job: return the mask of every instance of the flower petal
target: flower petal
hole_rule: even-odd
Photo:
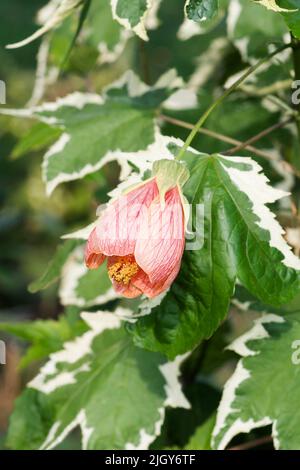
[[[179,191],[176,186],[166,194],[164,207],[157,201],[153,202],[148,211],[143,213],[140,223],[140,228],[134,252],[135,260],[141,268],[149,277],[151,284],[164,286],[167,281],[170,284],[174,279],[179,271],[184,248],[184,214]]]
[[[104,261],[106,257],[101,253],[95,228],[91,233],[88,239],[85,250],[85,260],[86,264],[89,269],[95,269],[99,267]]]
[[[131,282],[131,285],[135,287],[139,292],[145,294],[148,298],[152,298],[155,297],[165,290],[164,285],[160,284],[155,285],[151,283],[149,277],[144,271],[140,270],[139,272]]]
[[[158,189],[155,180],[149,180],[149,181],[125,194],[109,205],[102,213],[96,227],[99,250],[106,256],[125,256],[133,253],[136,241],[137,234],[139,227],[139,222],[142,215],[149,207],[158,194]]]
[[[134,298],[138,297],[142,295],[142,291],[136,287],[131,283],[127,285],[125,285],[121,283],[119,283],[114,280],[112,282],[115,291],[123,296],[127,298]]]

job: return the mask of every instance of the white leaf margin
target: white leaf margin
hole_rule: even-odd
[[[227,21],[227,33],[228,37],[239,51],[244,62],[255,63],[257,58],[248,55],[248,46],[252,37],[248,36],[238,38],[235,37],[235,29],[238,23],[240,17],[243,12],[243,5],[240,0],[230,0],[228,8]],[[265,7],[267,2],[271,3],[276,5],[275,0],[263,0],[257,1],[255,3]],[[276,59],[288,56],[288,51],[283,51],[279,56],[277,55]],[[289,33],[283,35],[282,39],[285,43],[289,41]],[[271,53],[272,49],[272,45],[269,45],[268,49]],[[280,10],[274,10],[274,8],[267,8],[269,10],[278,11]],[[288,10],[291,12],[292,10]]]
[[[165,407],[190,409],[191,405],[183,394],[180,382],[179,381],[181,363],[189,356],[189,353],[177,357],[171,362],[167,362],[159,367],[159,369],[166,382],[165,386],[166,398],[162,408],[159,409],[160,419],[154,424],[154,434],[150,436],[143,428],[140,432],[140,441],[138,445],[135,445],[131,443],[127,443],[125,447],[126,450],[147,450],[156,437],[160,435],[162,426],[165,418]]]
[[[145,41],[148,41],[147,29],[154,29],[158,27],[159,23],[157,16],[158,9],[162,0],[147,0],[145,12],[140,18],[139,22],[135,25],[131,25],[129,18],[122,17],[118,16],[117,11],[118,4],[119,0],[110,0],[113,14],[113,18],[121,24],[125,29],[133,31],[135,34]]]
[[[106,330],[118,329],[124,320],[130,319],[131,312],[127,309],[119,307],[113,313],[108,311],[101,311],[93,313],[87,312],[82,312],[81,316],[91,329],[75,340],[67,342],[62,350],[51,354],[48,362],[41,368],[40,372],[27,386],[48,395],[58,388],[66,385],[76,383],[76,374],[84,370],[88,370],[89,365],[85,364],[78,369],[69,373],[62,372],[58,372],[58,364],[63,362],[73,364],[91,352],[91,346],[94,338]],[[159,367],[159,369],[165,380],[165,385],[166,399],[159,411],[160,418],[153,426],[153,434],[149,434],[143,429],[140,430],[139,443],[135,445],[129,442],[125,446],[125,450],[146,450],[160,433],[165,416],[165,408],[169,406],[174,408],[178,407],[189,409],[191,406],[183,393],[179,379],[180,375],[180,367],[183,361],[188,357],[188,353],[177,357],[171,362],[167,362]],[[82,437],[82,446],[83,450],[87,449],[89,440],[93,432],[93,428],[88,427],[85,410],[81,409],[74,420],[59,435],[55,435],[61,423],[57,422],[53,424],[43,444],[41,445],[40,450],[51,450],[63,441],[68,434],[77,426],[81,427]],[[55,374],[58,375],[48,379]]]
[[[291,248],[286,242],[283,236],[285,232],[276,219],[276,215],[265,205],[281,199],[289,194],[271,186],[268,179],[264,174],[261,166],[249,157],[229,157],[219,156],[229,162],[242,163],[248,165],[252,168],[248,171],[240,170],[232,167],[228,167],[221,162],[222,167],[236,187],[247,196],[252,204],[252,211],[258,218],[257,225],[264,230],[268,231],[270,238],[269,243],[271,247],[277,249],[283,256],[282,262],[285,266],[296,270],[300,270],[300,259],[293,253]]]
[[[93,165],[87,163],[79,172],[75,171],[71,173],[61,173],[51,180],[48,181],[46,176],[50,158],[57,153],[62,151],[70,140],[70,136],[67,132],[63,132],[59,139],[49,148],[44,157],[42,168],[43,180],[46,186],[46,193],[49,197],[56,187],[62,183],[82,178],[89,174],[99,170],[108,163],[113,161],[117,161],[121,168],[120,181],[127,180],[132,171],[131,162],[142,173],[151,168],[153,162],[162,158],[175,158],[166,146],[170,143],[183,143],[179,140],[162,136],[158,126],[157,120],[154,120],[154,141],[146,149],[135,152],[124,152],[120,150],[112,151],[107,152],[97,163]],[[30,118],[37,119],[51,126],[56,126],[64,130],[62,123],[55,116],[48,116],[44,113],[53,113],[62,107],[71,107],[80,110],[87,104],[95,104],[100,106],[104,104],[110,90],[126,86],[128,91],[129,96],[133,98],[141,96],[152,89],[170,88],[174,90],[175,99],[173,101],[178,108],[178,98],[177,89],[183,86],[184,82],[177,74],[176,69],[171,69],[160,77],[153,87],[151,87],[142,82],[138,76],[130,70],[126,72],[117,80],[108,87],[103,90],[103,94],[75,92],[68,95],[53,102],[44,103],[39,106],[35,106],[29,109],[17,109],[1,108],[0,114],[17,117]],[[196,100],[195,94],[187,92],[190,101],[189,105],[196,105]],[[166,101],[170,100],[170,96]],[[180,101],[182,104],[182,96]]]
[[[231,0],[229,4],[228,10],[227,21],[227,33],[228,37],[232,40],[237,49],[239,50],[244,61],[247,62],[248,58],[248,54],[247,50],[250,38],[245,36],[244,38],[236,39],[234,36],[234,32],[238,22],[240,16],[242,12],[242,5],[239,0]]]
[[[219,5],[218,13],[215,17],[210,20],[208,24],[206,22],[206,18],[199,21],[195,21],[188,18],[187,13],[187,7],[192,0],[186,0],[184,8],[184,19],[178,30],[177,34],[177,38],[182,41],[186,41],[192,38],[193,36],[206,34],[213,30],[223,19],[226,15],[226,11]]]
[[[51,0],[39,13],[39,19],[43,21],[42,26],[37,31],[27,38],[14,44],[10,44],[5,47],[8,49],[14,49],[22,47],[32,42],[61,24],[61,22],[83,3],[83,0],[62,0],[59,3],[55,0]]]
[[[67,363],[72,364],[77,362],[83,357],[91,352],[91,346],[94,338],[105,330],[116,329],[121,326],[121,318],[131,312],[127,310],[119,308],[113,313],[106,311],[100,312],[96,314],[92,313],[83,312],[81,316],[91,329],[87,332],[73,340],[65,343],[63,349],[50,355],[49,361],[41,368],[40,372],[27,386],[48,394],[60,387],[70,384],[76,383],[75,375],[80,371],[75,371],[67,374],[64,372],[58,373],[57,365],[60,363]],[[50,380],[46,380],[48,376],[51,376],[57,373],[57,375]]]
[[[94,298],[88,301],[78,295],[76,292],[80,279],[88,273],[89,271],[84,262],[84,251],[83,247],[78,247],[71,253],[62,270],[61,277],[61,281],[59,289],[59,295],[60,301],[63,306],[75,306],[87,308],[97,305],[102,305],[110,301],[121,297],[119,296],[111,286],[105,293]]]
[[[118,163],[121,169],[120,176],[120,181],[125,183],[123,186],[119,185],[116,191],[111,192],[110,195],[116,196],[122,190],[127,186],[140,182],[140,178],[146,170],[150,170],[154,161],[161,159],[162,154],[167,159],[173,159],[174,157],[168,149],[166,145],[179,140],[166,137],[161,135],[158,126],[155,126],[155,131],[154,142],[149,145],[145,150],[140,150],[136,152],[125,152],[120,150],[107,152],[95,165],[87,164],[78,172],[66,173],[61,173],[56,177],[50,181],[46,181],[46,172],[49,160],[53,154],[63,150],[69,139],[68,134],[64,133],[56,143],[51,148],[46,154],[43,163],[43,178],[46,185],[46,192],[49,197],[59,184],[70,181],[80,179],[89,174],[99,170],[108,163],[115,161]],[[139,169],[139,173],[134,173],[130,163]]]
[[[289,9],[281,8],[278,4],[277,6],[276,0],[258,0],[258,3],[263,6],[270,10],[277,12],[294,12],[298,10],[296,9]]]
[[[29,108],[37,105],[42,99],[48,86],[49,86],[55,83],[59,75],[59,68],[55,66],[48,67],[48,62],[50,50],[50,37],[45,37],[42,41],[37,54],[37,59],[36,72],[34,84],[31,96],[29,100],[25,106]]]
[[[130,31],[122,29],[120,32],[120,38],[118,43],[111,49],[110,49],[105,41],[102,41],[98,43],[97,49],[99,53],[99,57],[97,61],[97,65],[109,64],[114,63],[121,56],[125,49],[127,43],[131,36]]]
[[[223,57],[228,46],[229,42],[227,37],[219,37],[212,40],[205,52],[204,52],[198,57],[196,62],[197,66],[195,70],[190,77],[188,83],[189,88],[196,91],[203,87],[214,74]]]
[[[275,448],[278,449],[279,445],[277,430],[277,421],[266,416],[257,421],[251,418],[245,422],[238,417],[226,431],[218,444],[215,443],[219,435],[223,434],[224,428],[227,428],[226,421],[231,414],[240,411],[232,406],[236,397],[236,392],[241,384],[251,377],[250,371],[246,369],[242,358],[238,363],[235,371],[225,385],[221,401],[218,409],[216,423],[212,436],[212,447],[218,450],[224,450],[232,439],[232,438],[241,433],[248,433],[254,429],[272,424],[272,434]],[[255,320],[253,328],[235,340],[227,349],[234,351],[243,358],[260,354],[259,352],[252,350],[248,344],[249,341],[262,339],[270,337],[267,331],[264,327],[264,324],[271,323],[285,323],[284,318],[274,314],[265,314],[260,318]]]

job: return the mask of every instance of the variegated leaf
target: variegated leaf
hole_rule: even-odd
[[[121,166],[121,179],[125,179],[132,171],[132,164],[138,168],[142,166],[145,170],[149,166],[148,159],[159,159],[165,150],[164,139],[158,132],[156,118],[156,111],[159,105],[183,83],[172,70],[159,79],[153,87],[149,87],[139,80],[139,78],[130,71],[108,89],[102,95],[77,92],[60,99],[53,103],[48,103],[26,110],[16,110],[2,109],[1,113],[15,116],[36,118],[53,128],[61,130],[61,136],[48,151],[44,156],[43,171],[44,180],[47,185],[47,194],[51,193],[57,185],[63,182],[82,178],[88,174],[96,171],[112,160],[117,160]]]
[[[188,19],[199,22],[210,20],[217,14],[218,10],[218,0],[187,0],[185,6],[185,13]]]
[[[230,0],[227,21],[227,28],[228,36],[241,53],[243,59],[247,61],[263,57],[268,53],[268,46],[272,41],[276,42],[287,33],[287,29],[284,23],[282,16],[273,11],[266,9],[257,2],[246,0]]]
[[[284,317],[272,314],[262,316],[250,331],[238,338],[231,344],[230,348],[242,357],[239,362],[234,373],[225,386],[221,403],[218,412],[217,420],[213,435],[213,447],[217,449],[224,449],[229,443],[233,437],[241,433],[247,433],[256,428],[272,425],[272,435],[275,448],[283,450],[295,450],[300,448],[300,441],[298,408],[300,384],[299,350],[300,326],[298,312]]]
[[[80,247],[71,254],[63,267],[59,292],[60,300],[63,306],[73,305],[83,308],[90,307],[96,305],[102,305],[119,297],[118,296],[112,287],[112,285],[107,273],[106,263],[96,270],[88,270],[85,265],[84,256],[84,251],[82,247]]]
[[[114,19],[116,20],[124,27],[128,30],[134,31],[141,39],[145,40],[149,39],[146,30],[147,26],[151,28],[157,24],[156,15],[161,0],[110,0]]]
[[[90,327],[90,330],[72,342],[66,343],[64,349],[51,355],[49,362],[42,368],[38,376],[29,383],[28,387],[18,400],[11,421],[8,438],[8,444],[15,449],[53,449],[78,425],[82,431],[82,449],[146,449],[160,432],[167,406],[188,408],[189,404],[182,392],[179,382],[179,366],[184,358],[178,358],[170,364],[159,354],[149,353],[133,346],[121,325],[122,317],[131,313],[120,309],[113,314],[109,312],[89,313],[81,314]]]
[[[71,13],[87,0],[51,0],[44,9],[44,13],[43,13],[45,20],[41,28],[39,29],[32,35],[26,39],[16,43],[8,45],[7,48],[12,49],[24,46],[28,44],[48,32],[60,25],[64,19],[68,17]]]

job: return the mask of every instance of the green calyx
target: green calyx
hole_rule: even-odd
[[[152,175],[156,178],[156,182],[159,190],[161,203],[164,203],[166,192],[177,185],[181,189],[188,180],[190,176],[189,170],[187,168],[183,163],[174,160],[162,159],[154,162],[152,169]]]

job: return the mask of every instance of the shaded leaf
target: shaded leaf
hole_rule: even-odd
[[[57,446],[76,426],[80,426],[82,433],[82,448],[87,449],[122,449],[147,448],[160,431],[164,416],[166,406],[189,406],[181,391],[178,380],[180,360],[173,363],[166,363],[161,355],[149,353],[134,347],[122,328],[118,314],[124,314],[120,311],[115,314],[104,312],[83,315],[92,329],[71,343],[67,343],[64,349],[52,355],[49,361],[17,401],[16,408],[12,416],[8,438],[8,444],[15,449],[50,449]],[[32,408],[33,413],[29,413],[25,410]],[[27,425],[27,433],[23,433]]]
[[[61,274],[62,269],[70,254],[75,248],[79,244],[78,240],[68,240],[60,245],[52,259],[48,265],[46,270],[43,274],[38,280],[31,283],[28,289],[31,293],[35,293],[48,287],[59,279]]]
[[[298,408],[300,384],[299,351],[300,326],[299,319],[299,313],[285,315],[285,317],[269,314],[256,321],[255,326],[248,332],[234,341],[230,347],[234,351],[243,357],[239,362],[236,370],[225,386],[214,432],[213,447],[221,449],[225,448],[232,438],[238,434],[271,424],[275,448],[285,450],[296,450],[300,448],[300,441]]]

